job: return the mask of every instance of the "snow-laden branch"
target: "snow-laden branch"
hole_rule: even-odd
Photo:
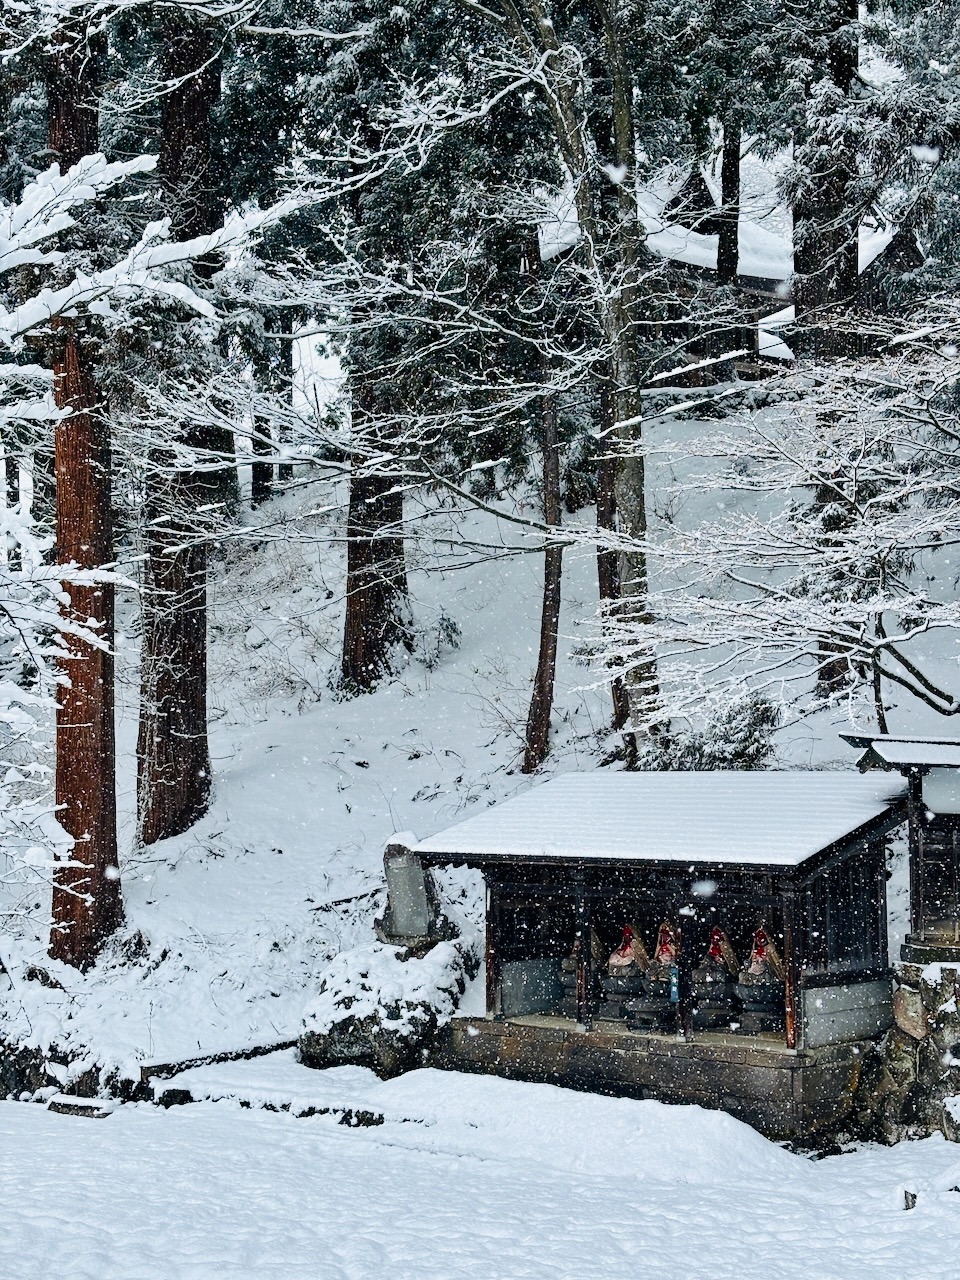
[[[12,346],[22,336],[40,328],[56,317],[70,314],[110,296],[150,293],[175,299],[202,315],[214,316],[214,306],[186,284],[165,274],[169,268],[217,253],[235,252],[249,243],[256,234],[294,210],[300,204],[295,196],[265,210],[251,210],[231,218],[216,232],[184,241],[169,241],[170,219],[149,224],[137,244],[115,265],[87,275],[78,272],[68,284],[56,289],[45,288],[21,305],[10,310],[0,307],[0,341]]]
[[[39,251],[34,246],[68,229],[74,224],[73,212],[78,206],[98,197],[131,175],[151,171],[156,167],[156,156],[144,155],[128,161],[108,162],[102,154],[85,156],[63,175],[57,162],[27,185],[19,202],[0,205],[0,272],[7,272],[23,265],[56,262],[60,256],[55,250]]]
[[[960,528],[959,441],[955,429],[954,389],[960,370],[958,326],[945,333],[939,307],[931,324],[915,326],[877,360],[788,375],[764,394],[768,405],[717,424],[661,422],[639,446],[665,514],[636,545],[617,532],[567,528],[567,535],[622,554],[631,550],[646,557],[651,573],[650,608],[641,613],[610,606],[600,617],[591,642],[601,670],[615,673],[640,662],[652,647],[660,656],[665,714],[694,715],[701,700],[738,699],[749,688],[806,711],[839,700],[870,700],[882,724],[891,704],[908,696],[947,717],[960,713],[960,685],[954,675],[960,651],[960,601],[956,587]]]

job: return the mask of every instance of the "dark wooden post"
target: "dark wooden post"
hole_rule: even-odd
[[[592,1003],[591,999],[592,971],[590,901],[586,891],[584,869],[580,868],[574,875],[576,932],[575,933],[577,1026],[588,1032],[592,1026]]]
[[[791,881],[782,886],[785,987],[785,1013],[786,1045],[788,1049],[801,1048],[803,1039],[802,1014],[798,1007],[799,989],[797,898],[796,887]]]
[[[923,819],[922,777],[918,770],[910,770],[908,777],[908,841],[910,912],[910,935],[923,935],[922,911],[922,848],[921,823]]]
[[[485,875],[486,891],[485,971],[486,985],[486,1017],[491,1018],[500,1017],[499,979],[499,886]]]
[[[885,968],[889,965],[886,896],[887,871],[886,866],[886,839],[882,838],[871,843],[870,850],[874,858],[877,878],[876,883],[876,900],[875,907],[877,927],[877,953],[874,963]]]

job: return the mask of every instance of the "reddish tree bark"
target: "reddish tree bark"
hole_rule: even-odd
[[[55,868],[50,955],[82,969],[91,966],[103,942],[123,919],[117,851],[115,785],[114,679],[112,651],[69,636],[61,669],[70,682],[59,690],[56,720],[56,801],[61,824],[75,842],[69,865]],[[111,459],[109,428],[100,412],[90,354],[73,321],[59,321],[54,326],[54,393],[57,406],[73,412],[58,424],[55,433],[56,531],[58,561],[93,569],[112,562]],[[98,147],[96,92],[97,49],[91,49],[75,31],[59,32],[48,68],[49,144],[65,170]],[[91,619],[102,642],[113,646],[114,599],[112,585],[63,585],[71,600],[63,610],[65,619],[85,623]]]

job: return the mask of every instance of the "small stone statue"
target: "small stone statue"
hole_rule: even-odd
[[[779,1031],[785,1027],[785,999],[784,966],[769,932],[761,922],[754,932],[750,957],[745,968],[740,971],[737,987],[737,994],[742,1002],[741,1029],[746,1032]]]
[[[663,967],[668,967],[676,965],[680,947],[680,931],[668,921],[664,921],[660,927],[653,959],[652,968]]]
[[[626,996],[642,993],[644,979],[650,964],[649,957],[635,926],[624,925],[620,943],[609,956],[607,963],[607,975],[600,980],[604,995],[603,1002],[598,1012],[600,1017],[618,1019],[624,1017],[623,1001]]]
[[[681,934],[679,928],[665,920],[659,928],[653,958],[642,981],[642,995],[628,1001],[625,1007],[628,1026],[636,1030],[667,1030],[676,1025],[680,998],[678,961],[681,947]]]
[[[645,948],[635,928],[625,924],[620,944],[611,954],[608,961],[608,972],[611,977],[627,978],[646,971],[650,965],[650,960]]]
[[[722,928],[714,927],[711,932],[707,951],[700,964],[691,975],[694,1001],[693,1024],[694,1029],[718,1029],[730,1025],[736,1000],[736,981],[739,965],[728,936]]]

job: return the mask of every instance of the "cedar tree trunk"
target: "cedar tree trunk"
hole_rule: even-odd
[[[50,955],[84,970],[94,962],[101,945],[123,919],[117,851],[115,784],[114,678],[112,651],[73,637],[65,637],[66,654],[60,666],[69,683],[59,690],[56,719],[56,801],[60,823],[75,842],[68,864],[54,869]],[[62,320],[53,325],[54,396],[58,407],[72,410],[55,428],[56,534],[58,562],[93,569],[112,562],[111,461],[109,429],[100,411],[90,353],[74,321]],[[99,50],[90,48],[79,33],[64,29],[55,38],[48,69],[48,143],[64,170],[98,149],[97,71]],[[71,601],[62,608],[66,620],[93,624],[104,646],[113,645],[114,593],[112,584],[79,586],[68,583],[63,586]]]
[[[804,355],[826,358],[843,353],[844,340],[830,314],[855,304],[859,290],[858,247],[859,210],[851,206],[851,194],[858,174],[853,140],[844,139],[834,117],[821,121],[812,136],[803,137],[797,150],[807,157],[807,168],[794,203],[794,269],[793,290],[797,323],[801,328],[799,347]],[[855,0],[838,0],[831,20],[832,30],[828,63],[831,81],[845,98],[850,96],[858,68],[858,48],[852,26],[859,16]]]
[[[615,237],[622,282],[602,308],[602,319],[610,350],[615,420],[614,437],[622,446],[614,485],[615,503],[621,533],[631,540],[618,557],[618,589],[623,612],[641,625],[649,620],[649,580],[646,554],[643,547],[647,534],[644,455],[640,449],[641,369],[637,354],[638,341],[640,256],[643,234],[636,197],[636,139],[633,85],[627,55],[631,18],[622,0],[596,0],[604,35],[607,65],[611,79],[615,161],[625,176],[617,186],[618,214]],[[624,686],[632,724],[643,732],[650,728],[660,700],[656,656],[652,648],[625,673]],[[583,173],[587,173],[589,161],[584,155]]]
[[[355,473],[351,476],[347,528],[347,562],[346,601],[340,687],[348,694],[370,692],[390,669],[393,650],[398,643],[410,644],[407,620],[407,585],[402,532],[403,502],[393,477],[377,475],[363,476]]]
[[[211,772],[207,732],[207,666],[206,633],[207,549],[197,510],[222,498],[217,471],[183,470],[170,453],[153,457],[146,504],[148,553],[144,577],[140,723],[138,741],[138,830],[144,845],[184,832],[205,812],[209,802]],[[212,184],[212,114],[220,96],[220,66],[215,33],[206,25],[179,12],[167,27],[164,72],[167,80],[180,82],[162,101],[159,171],[168,197],[175,235],[188,238],[212,232],[221,222],[221,206]],[[227,442],[207,432],[184,432],[184,442],[208,455],[227,449]],[[215,270],[216,263],[199,263],[199,275]],[[152,522],[160,514],[169,520],[163,528]]]

